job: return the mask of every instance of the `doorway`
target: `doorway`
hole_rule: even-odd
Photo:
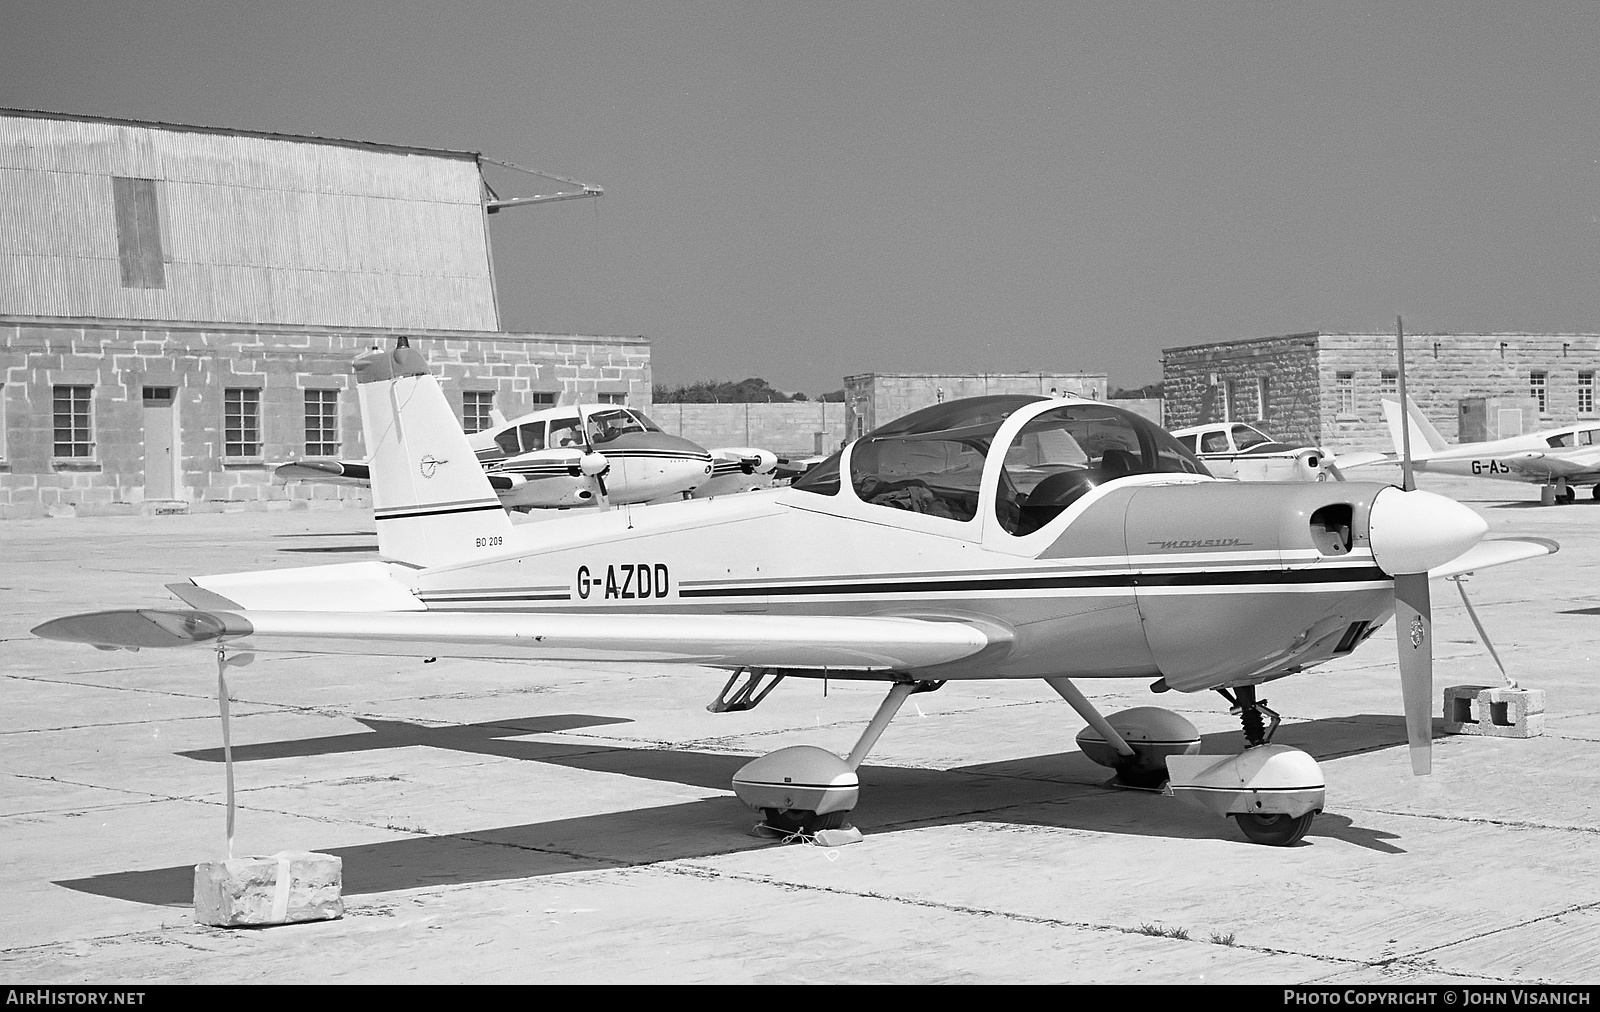
[[[149,500],[174,500],[178,486],[177,423],[174,387],[143,387],[144,460],[144,499]]]

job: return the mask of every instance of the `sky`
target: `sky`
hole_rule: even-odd
[[[942,3],[356,2],[0,0],[0,106],[458,149],[604,186],[604,197],[506,211],[489,219],[506,330],[649,336],[656,383],[755,377],[816,396],[863,372],[1087,371],[1108,373],[1113,388],[1158,381],[1162,348],[1314,330],[1388,330],[1404,314],[1407,333],[1461,330],[1600,332],[1600,6],[1592,3]],[[548,192],[533,179],[516,192]]]

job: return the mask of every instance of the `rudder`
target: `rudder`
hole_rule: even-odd
[[[423,355],[403,342],[390,351],[375,349],[358,356],[354,365],[371,476],[373,502],[380,554],[395,561],[425,567],[463,561],[487,549],[509,544],[513,527]]]

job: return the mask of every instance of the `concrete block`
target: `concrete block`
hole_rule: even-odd
[[[1528,738],[1542,735],[1544,728],[1545,690],[1468,685],[1447,686],[1444,691],[1444,731],[1448,734],[1463,734],[1518,738]]]
[[[238,858],[195,866],[194,907],[196,922],[220,927],[263,926],[342,918],[342,860],[336,856],[311,852],[282,852],[273,856]]]

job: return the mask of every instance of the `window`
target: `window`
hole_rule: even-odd
[[[1336,397],[1337,413],[1339,417],[1352,417],[1356,414],[1354,383],[1354,373],[1347,371],[1336,372]]]
[[[1200,452],[1205,453],[1228,453],[1229,449],[1226,432],[1221,430],[1205,432],[1201,437]]]
[[[528,395],[529,402],[536,408],[551,407],[556,406],[557,396],[555,392],[543,391],[545,392],[535,391]]]
[[[1398,370],[1382,370],[1380,374],[1380,398],[1397,402],[1399,398],[1398,387]]]
[[[1225,422],[1233,419],[1233,410],[1236,396],[1235,381],[1227,380],[1221,384],[1222,401],[1221,406],[1221,420]]]
[[[1257,379],[1256,390],[1256,405],[1255,418],[1259,421],[1267,419],[1270,400],[1270,393],[1269,378],[1261,377]]]
[[[506,456],[516,456],[522,453],[545,449],[545,421],[527,423],[504,430],[496,436],[495,442]]]
[[[261,451],[260,422],[260,390],[252,388],[226,388],[225,393],[224,418],[224,457],[258,457]]]
[[[6,407],[5,384],[0,383],[0,463],[4,463],[7,459],[6,436]]]
[[[492,418],[494,393],[490,391],[470,391],[463,391],[463,430],[467,433],[474,433],[490,428],[493,424]]]
[[[1594,381],[1595,373],[1591,371],[1580,371],[1577,376],[1577,410],[1579,414],[1591,414],[1595,413],[1594,390]],[[4,448],[0,448],[1,453]]]
[[[1117,408],[1077,404],[1046,411],[1024,425],[1006,452],[995,505],[998,522],[1007,532],[1021,537],[1049,524],[1075,501],[1095,487],[1132,473],[1205,473],[1182,444],[1148,420]],[[913,506],[890,501],[903,509],[917,509],[918,495],[929,490],[948,498],[964,468],[951,468],[945,472],[921,475],[925,489],[908,488]],[[977,451],[987,447],[987,438],[972,442]]]
[[[112,177],[113,195],[122,287],[127,288],[164,289],[164,258],[160,230],[160,207],[156,180],[119,177]]]
[[[308,389],[305,393],[305,453],[309,456],[336,456],[340,450],[340,442],[338,432],[338,390]]]
[[[94,452],[92,421],[92,386],[84,385],[54,386],[53,408],[54,432],[53,455],[58,458],[93,458]]]
[[[1547,373],[1542,370],[1535,370],[1530,372],[1529,381],[1529,394],[1537,403],[1538,411],[1540,415],[1548,414],[1547,399]]]
[[[599,394],[599,403],[611,405],[625,405],[627,402],[627,393],[607,393],[603,392]]]
[[[1268,436],[1248,425],[1236,424],[1230,430],[1235,449],[1241,451],[1273,442]]]

